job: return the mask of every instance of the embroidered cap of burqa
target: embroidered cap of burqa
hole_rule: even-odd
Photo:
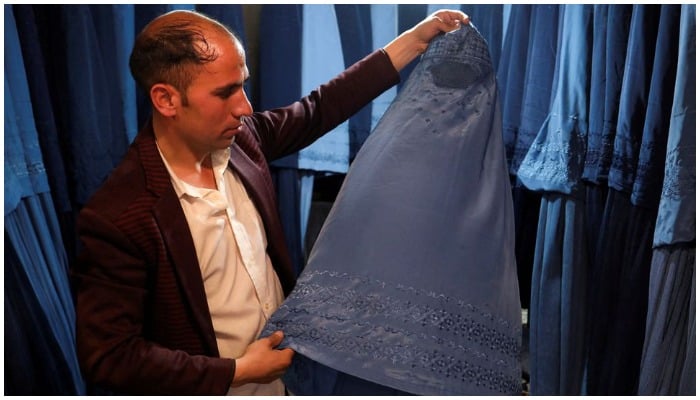
[[[521,394],[520,344],[521,318],[514,250],[514,225],[511,194],[502,138],[501,123],[494,72],[483,36],[471,25],[434,38],[404,86],[357,155],[317,239],[297,286],[266,326],[265,335],[279,329],[286,333],[285,344],[309,359],[346,374],[406,392],[424,395]],[[298,369],[295,377],[285,379],[292,392],[299,375]]]

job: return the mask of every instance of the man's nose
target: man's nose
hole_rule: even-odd
[[[241,90],[236,96],[233,96],[233,105],[231,113],[234,117],[239,118],[243,116],[251,115],[253,111],[252,106],[245,92],[246,91]]]

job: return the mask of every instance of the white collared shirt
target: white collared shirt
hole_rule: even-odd
[[[201,271],[220,356],[224,358],[237,358],[243,355],[248,345],[258,338],[267,320],[283,301],[283,290],[266,251],[267,239],[261,218],[237,175],[228,167],[230,148],[212,153],[212,165],[216,181],[217,189],[200,188],[189,184],[176,176],[161,153],[184,212],[192,235]],[[229,395],[284,395],[284,386],[279,379],[269,384],[249,384],[229,390]]]

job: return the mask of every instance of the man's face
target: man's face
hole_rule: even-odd
[[[188,104],[182,106],[176,117],[179,135],[193,148],[206,153],[219,149],[225,149],[231,145],[234,137],[241,129],[241,117],[252,114],[252,107],[247,97],[243,86],[249,75],[245,60],[245,53],[240,43],[227,36],[219,34],[210,36],[210,45],[215,47],[219,55],[216,60],[199,67],[194,79],[186,91],[186,95]]]

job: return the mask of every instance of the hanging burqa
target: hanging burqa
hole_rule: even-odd
[[[502,137],[500,108],[493,69],[484,37],[471,25],[435,38],[355,159],[309,257],[309,261],[293,292],[269,321],[263,336],[280,329],[287,335],[283,344],[298,352],[284,380],[291,392],[301,395],[322,394],[315,375],[324,368],[404,392],[423,395],[521,394],[520,348],[521,344],[521,317],[514,249],[513,206]]]

